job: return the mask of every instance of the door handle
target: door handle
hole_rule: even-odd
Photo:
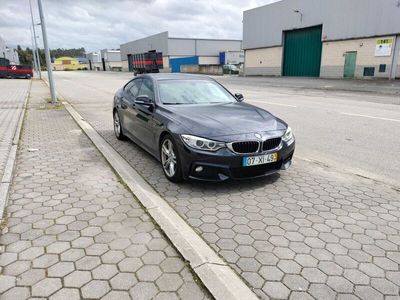
[[[122,98],[121,101],[121,106],[124,110],[125,109],[128,107],[127,103],[128,105],[128,101],[124,98]]]

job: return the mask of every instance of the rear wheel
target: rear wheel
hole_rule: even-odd
[[[161,160],[163,171],[168,180],[172,182],[179,182],[183,181],[181,164],[178,151],[177,150],[176,145],[173,139],[170,135],[166,135],[163,139],[161,143],[161,150],[160,148],[161,156]]]
[[[122,123],[117,110],[115,110],[113,115],[114,127],[114,132],[118,140],[124,140],[125,138],[124,133],[123,135]]]

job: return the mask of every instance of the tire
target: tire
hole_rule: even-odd
[[[161,166],[163,170],[164,174],[168,180],[175,183],[182,182],[183,180],[182,170],[182,166],[178,151],[177,150],[176,144],[171,135],[168,134],[164,136],[161,142],[160,147],[160,154]],[[172,149],[172,155],[168,155],[168,151],[170,154]]]
[[[123,128],[121,120],[119,116],[119,114],[117,110],[114,110],[113,117],[113,123],[114,131],[115,135],[118,140],[125,140],[126,138],[124,134],[123,133]]]

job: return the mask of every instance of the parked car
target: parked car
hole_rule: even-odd
[[[239,74],[239,68],[235,65],[227,64],[223,66],[223,73],[226,74]]]
[[[188,179],[212,181],[223,181],[229,179],[240,179],[264,176],[290,168],[295,146],[295,138],[290,127],[283,121],[265,110],[244,102],[241,94],[232,94],[215,80],[205,76],[196,75],[159,73],[141,75],[131,80],[115,93],[113,106],[114,131],[118,139],[129,138],[160,161],[165,175],[170,181],[177,182]]]
[[[10,64],[9,60],[4,58],[0,58],[0,78],[24,78],[28,79],[32,77],[33,75],[32,68],[31,66],[21,65],[10,65]]]

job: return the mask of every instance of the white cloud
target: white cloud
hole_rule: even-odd
[[[160,32],[168,31],[172,37],[226,38],[242,39],[242,16],[244,10],[277,1],[275,0],[167,0],[63,0],[42,0],[46,19],[49,43],[51,48],[72,48],[85,47],[89,52],[105,48],[118,48],[120,44]],[[30,26],[31,22],[29,6],[29,0],[0,0],[0,35],[11,47],[19,44],[23,46],[31,46]],[[36,22],[39,22],[37,7],[37,0],[32,0]],[[40,34],[40,26],[37,30]]]

